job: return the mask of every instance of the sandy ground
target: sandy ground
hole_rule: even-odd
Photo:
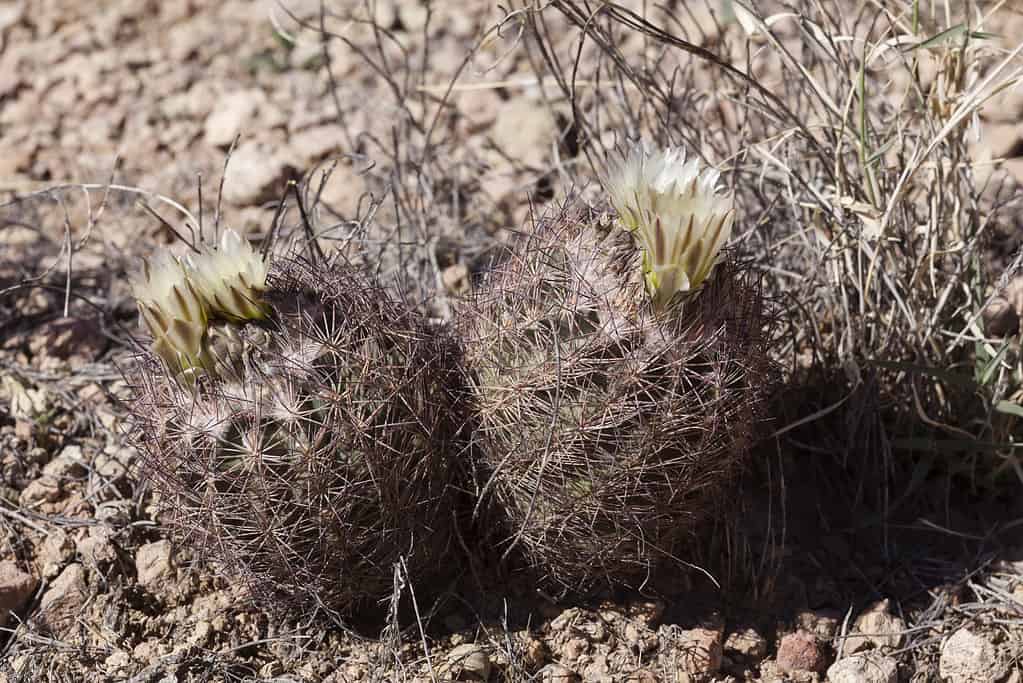
[[[359,254],[416,294],[434,294],[428,309],[438,319],[450,314],[446,298],[465,292],[493,249],[506,241],[528,214],[591,173],[571,142],[570,109],[537,74],[536,54],[513,20],[493,32],[505,13],[491,2],[436,2],[431,15],[417,3],[376,2],[376,33],[361,2],[324,21],[324,28],[342,38],[323,44],[295,18],[319,24],[318,2],[250,2],[42,0],[0,3],[0,193],[14,202],[0,206],[0,624],[0,680],[278,680],[282,681],[429,680],[659,681],[738,680],[926,681],[1019,680],[1023,640],[1023,582],[1012,551],[963,540],[958,561],[934,557],[932,581],[891,599],[884,566],[851,589],[811,552],[797,559],[802,573],[777,576],[778,600],[722,594],[702,584],[673,596],[606,595],[578,604],[549,602],[524,585],[508,585],[470,606],[450,598],[428,624],[361,635],[265,614],[161,530],[159,505],[139,478],[138,456],[123,436],[125,383],[119,370],[129,366],[138,321],[126,279],[143,257],[177,240],[142,204],[146,204],[173,226],[182,226],[186,212],[264,237],[289,180],[305,181],[300,192],[319,194],[313,218],[325,249],[358,235],[380,248]],[[1023,176],[1023,105],[1007,95],[992,108],[978,158],[1009,157],[1006,168]],[[818,555],[854,566],[858,550],[806,523],[802,539],[814,538]],[[702,26],[702,40],[714,45],[738,31],[677,12],[685,26]],[[394,217],[418,201],[418,224],[400,225]],[[457,73],[457,87],[440,103]]]

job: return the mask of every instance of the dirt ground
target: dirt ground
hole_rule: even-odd
[[[161,529],[159,504],[140,475],[137,454],[124,437],[126,384],[139,326],[127,279],[143,258],[163,246],[183,247],[143,203],[176,228],[188,213],[266,238],[281,195],[302,192],[313,209],[319,245],[364,245],[353,257],[377,264],[384,278],[428,301],[428,313],[439,320],[529,215],[593,176],[576,147],[570,107],[543,76],[532,37],[495,2],[458,2],[373,2],[374,17],[362,2],[339,0],[325,19],[318,1],[257,2],[37,0],[0,2],[0,194],[0,317],[0,681],[357,681],[361,680],[658,681],[1018,681],[1023,674],[1023,546],[1017,536],[1020,498],[974,496],[966,507],[885,525],[883,538],[858,526],[855,511],[826,510],[833,477],[814,464],[786,462],[784,508],[760,467],[744,475],[742,513],[755,531],[732,537],[725,525],[702,553],[732,558],[712,568],[721,588],[698,576],[679,575],[669,590],[648,594],[609,593],[557,601],[512,576],[483,586],[463,567],[451,567],[451,583],[421,621],[343,629],[267,613]],[[1011,94],[990,108],[977,158],[1007,158],[1004,168],[1023,182],[1023,95]],[[703,6],[685,12],[673,3],[675,20],[708,46],[741,36],[738,24],[718,25]],[[1010,50],[1023,32],[1023,17],[1009,13],[1004,41]],[[313,26],[343,37],[322,44]],[[407,205],[422,222],[399,221]],[[293,203],[283,223],[301,223]]]

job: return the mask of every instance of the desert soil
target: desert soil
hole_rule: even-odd
[[[431,18],[418,2],[377,1],[374,20],[390,34],[380,43],[361,3],[340,1],[327,29],[345,37],[321,45],[313,31],[296,27],[294,15],[318,23],[318,2],[255,2],[38,0],[0,3],[0,191],[8,202],[0,210],[0,681],[408,680],[773,681],[1020,680],[1023,651],[1023,565],[1009,548],[961,538],[958,562],[935,558],[932,573],[901,594],[871,565],[859,578],[837,577],[834,557],[853,574],[863,556],[839,536],[806,529],[801,541],[819,540],[813,555],[798,544],[781,552],[775,600],[748,592],[729,596],[699,581],[672,595],[615,594],[558,603],[516,584],[474,606],[449,598],[429,623],[362,634],[267,614],[161,529],[160,507],[140,475],[137,454],[124,436],[126,381],[139,325],[127,281],[143,257],[177,241],[171,231],[140,205],[143,200],[173,227],[185,224],[176,202],[198,216],[201,178],[203,221],[213,223],[226,156],[237,138],[223,182],[220,221],[257,238],[267,235],[277,201],[293,178],[321,193],[316,215],[325,249],[360,229],[376,240],[414,243],[407,287],[436,292],[431,315],[446,316],[446,297],[464,293],[491,249],[507,240],[530,213],[590,171],[566,142],[568,105],[537,79],[536,52],[512,20],[465,61],[473,44],[505,15],[494,2],[435,1]],[[978,156],[1005,157],[1023,180],[1023,125],[1009,106],[984,120],[988,130]],[[423,225],[394,227],[394,198],[384,193],[396,182],[432,206]],[[717,27],[702,9],[679,19],[702,24],[702,41],[717,43],[739,27]],[[414,153],[432,144],[445,177],[418,177]],[[457,72],[457,85],[431,131],[407,123],[430,119]],[[391,274],[404,262],[384,245],[378,254]]]

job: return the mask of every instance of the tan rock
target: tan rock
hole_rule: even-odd
[[[901,644],[906,626],[905,622],[901,618],[890,613],[890,601],[886,599],[875,604],[856,619],[853,630],[853,634],[846,639],[842,649],[843,654],[850,654],[872,648],[884,648],[895,649]]]
[[[768,641],[754,629],[747,628],[729,634],[724,643],[724,652],[731,656],[740,658],[748,663],[758,663],[766,656],[768,648]]]
[[[542,669],[539,674],[539,680],[543,683],[578,683],[580,680],[579,676],[572,670],[560,664],[550,664]]]
[[[73,541],[63,529],[57,528],[48,534],[36,551],[35,563],[42,578],[49,580],[57,576],[72,559],[75,552],[75,546]]]
[[[18,611],[24,606],[36,588],[38,581],[34,576],[21,570],[15,562],[8,560],[0,562],[0,627],[5,626],[9,622],[11,613]]]
[[[345,139],[344,131],[338,124],[327,124],[305,129],[291,136],[288,146],[295,167],[306,168],[319,161],[333,154],[337,154]]]
[[[981,683],[1000,680],[1006,673],[1007,664],[999,658],[995,645],[985,636],[972,632],[967,626],[956,631],[942,646],[939,662],[939,673],[943,681],[950,683]]]
[[[723,652],[723,634],[721,629],[700,627],[683,631],[675,647],[679,649],[679,672],[690,674],[711,674],[716,672],[721,668]]]
[[[236,136],[244,132],[246,127],[253,123],[261,105],[266,98],[263,92],[257,88],[224,94],[215,101],[214,107],[206,119],[204,127],[204,135],[206,143],[213,146],[226,146],[231,144]]]
[[[517,97],[503,103],[498,113],[491,135],[494,142],[513,164],[540,168],[549,156],[557,135],[557,126],[553,116],[546,106],[524,97]]]
[[[445,664],[442,668],[442,675],[452,677],[452,680],[463,681],[485,681],[489,679],[491,668],[491,661],[486,652],[476,644],[467,643],[453,648],[447,655]]]
[[[79,563],[74,563],[67,566],[44,593],[40,602],[38,618],[42,625],[57,634],[68,632],[73,628],[88,598],[88,589],[84,567]]]
[[[267,144],[248,141],[239,145],[230,158],[224,183],[224,200],[236,205],[246,205],[258,203],[276,197],[284,188],[286,164],[283,158]]]
[[[167,539],[147,544],[139,548],[136,554],[136,567],[138,583],[152,593],[164,594],[168,592],[166,584],[174,580],[175,572],[172,560],[172,549],[171,544]]]
[[[840,659],[827,670],[828,683],[898,683],[898,664],[894,658],[886,656],[873,652],[865,652]]]

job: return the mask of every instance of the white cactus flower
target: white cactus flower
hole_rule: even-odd
[[[219,243],[215,248],[205,244],[198,253],[188,257],[187,266],[200,294],[207,303],[211,313],[236,323],[266,318],[268,314],[267,305],[261,300],[266,287],[268,265],[265,259],[255,251],[250,243],[233,230],[228,229],[223,232]]]
[[[153,351],[176,371],[185,372],[199,369],[202,365],[204,337],[206,331],[207,315],[206,307],[180,261],[166,252],[156,257],[152,263],[144,260],[143,275],[131,284],[143,320],[153,338]]]
[[[663,308],[677,292],[687,292],[697,290],[707,278],[715,264],[718,253],[729,238],[734,220],[733,197],[718,188],[720,172],[713,168],[703,168],[698,158],[686,159],[685,149],[678,148],[650,151],[644,146],[636,146],[629,151],[619,163],[612,165],[605,183],[612,203],[625,227],[636,235],[644,252],[644,274],[647,287],[656,308]]]

